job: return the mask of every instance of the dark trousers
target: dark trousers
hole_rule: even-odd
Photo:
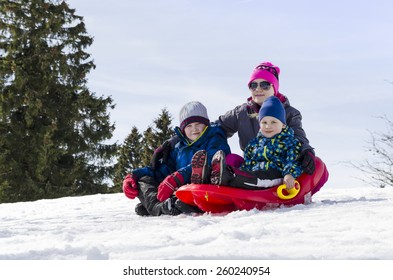
[[[158,187],[159,183],[155,179],[151,177],[146,176],[144,177],[143,177],[138,181],[139,191],[138,197],[142,204],[146,209],[150,215],[155,216],[160,216],[162,213],[162,206],[163,202],[160,202],[157,198]]]

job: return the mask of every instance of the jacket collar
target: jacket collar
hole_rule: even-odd
[[[174,131],[178,136],[180,139],[180,141],[189,146],[190,146],[201,141],[205,141],[202,139],[206,138],[204,136],[206,135],[208,130],[210,127],[210,125],[209,125],[205,127],[205,128],[201,134],[196,140],[192,141],[187,138],[181,131],[180,127],[175,127]]]
[[[293,129],[286,125],[282,130],[281,132],[270,138],[267,139],[279,139],[285,137],[292,136],[294,133]],[[263,136],[260,130],[257,135],[258,138],[268,138],[264,136]]]

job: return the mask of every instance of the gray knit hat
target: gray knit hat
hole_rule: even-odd
[[[206,107],[201,103],[197,101],[193,101],[184,105],[181,109],[179,114],[180,128],[182,132],[184,132],[184,128],[189,124],[194,122],[198,122],[202,123],[206,125],[209,125],[210,121],[208,116]]]

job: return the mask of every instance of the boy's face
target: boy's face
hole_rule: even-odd
[[[264,116],[260,122],[260,130],[263,136],[270,138],[280,133],[285,125],[278,119],[274,117],[268,116]]]
[[[187,125],[184,129],[185,134],[188,139],[192,141],[196,140],[202,133],[206,126],[205,124],[199,122],[195,122]]]

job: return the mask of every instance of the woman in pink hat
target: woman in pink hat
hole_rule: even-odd
[[[266,99],[271,96],[276,96],[281,102],[284,107],[286,115],[286,122],[289,127],[293,129],[295,137],[302,143],[301,153],[299,159],[301,161],[304,172],[309,174],[313,174],[315,170],[315,160],[313,148],[310,145],[305,132],[302,127],[302,115],[298,110],[291,106],[287,97],[279,92],[279,82],[280,68],[274,65],[270,62],[264,62],[257,65],[254,69],[249,80],[248,85],[251,95],[246,102],[229,111],[225,114],[220,116],[217,121],[226,133],[227,137],[232,137],[236,132],[238,133],[240,149],[244,150],[245,146],[256,136],[259,130],[259,124],[257,118],[261,106]],[[227,160],[230,165],[238,166],[237,157],[232,155]]]

